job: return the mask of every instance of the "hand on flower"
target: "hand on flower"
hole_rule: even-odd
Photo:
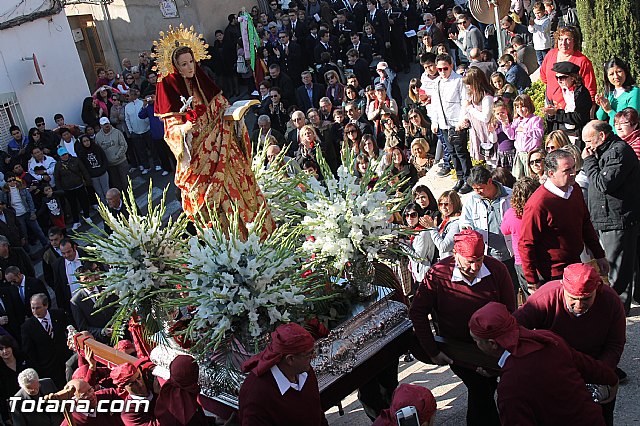
[[[441,366],[453,364],[453,360],[447,356],[447,355],[442,352],[440,352],[435,356],[431,357],[432,362],[433,362],[437,365],[441,365]]]

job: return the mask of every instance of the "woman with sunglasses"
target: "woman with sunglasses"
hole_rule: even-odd
[[[564,107],[557,104],[546,106],[543,110],[546,115],[548,129],[555,130],[559,129],[565,131],[572,142],[582,148],[582,143],[581,139],[582,129],[590,120],[590,114],[593,103],[590,95],[588,91],[582,83],[582,79],[579,73],[580,67],[570,62],[560,62],[553,65],[551,70],[555,72],[555,78],[563,92]]]
[[[571,143],[566,133],[562,130],[555,130],[550,132],[545,139],[544,147],[547,152],[548,153],[552,152],[565,146]]]
[[[630,71],[628,64],[615,56],[604,65],[604,94],[596,94],[595,101],[599,108],[596,113],[596,116],[599,120],[608,121],[614,129],[618,135],[614,120],[617,113],[628,107],[640,111],[640,89],[636,86],[636,82]]]
[[[347,152],[351,152],[351,156],[354,158],[361,153],[362,149],[361,142],[362,144],[362,133],[360,129],[355,123],[349,123],[344,126],[344,135],[342,143],[341,152],[343,158]]]
[[[528,174],[526,175],[536,178],[542,185],[546,179],[546,176],[544,172],[544,160],[546,156],[546,152],[543,148],[539,148],[529,152],[527,156],[527,164]]]
[[[430,234],[431,239],[438,251],[440,260],[450,255],[454,245],[454,237],[460,230],[459,223],[462,207],[462,203],[459,194],[455,191],[449,190],[442,193],[438,200],[438,209],[442,216],[439,222],[438,217],[424,216],[421,220],[421,224],[425,225]]]
[[[135,79],[133,75],[129,74],[125,75],[127,76],[121,77],[121,78],[116,88],[120,93],[126,95],[131,87],[135,86]]]
[[[409,203],[405,208],[403,212],[403,221],[407,230],[411,232],[408,243],[413,255],[409,257],[409,267],[414,281],[412,287],[417,287],[417,285],[423,281],[431,265],[430,259],[435,258],[435,247],[431,241],[427,232],[424,232],[425,228],[419,223],[419,206],[415,203]]]
[[[327,85],[326,91],[326,95],[331,101],[332,105],[341,105],[345,98],[345,86],[340,82],[340,78],[338,74],[335,70],[328,70],[324,75],[325,81]]]

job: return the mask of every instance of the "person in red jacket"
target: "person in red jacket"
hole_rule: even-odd
[[[469,334],[468,323],[470,317],[479,308],[492,301],[503,303],[510,311],[514,311],[516,307],[512,281],[506,266],[498,260],[484,254],[484,242],[481,234],[473,230],[467,229],[454,236],[454,255],[446,258],[432,266],[425,279],[416,292],[409,314],[414,326],[415,333],[421,345],[433,363],[440,365],[450,365],[453,372],[460,377],[468,389],[467,425],[500,425],[494,398],[497,382],[496,377],[486,377],[478,373],[475,366],[471,366],[444,353],[437,347],[427,315],[432,314],[438,335],[447,340],[473,344]]]
[[[543,329],[550,330],[562,337],[572,348],[603,362],[618,373],[619,377],[624,373],[617,369],[626,341],[626,319],[623,305],[617,294],[611,287],[604,285],[601,278],[592,266],[584,264],[573,264],[565,268],[562,280],[549,282],[531,296],[524,305],[513,314],[519,324],[529,329]],[[602,406],[603,414],[607,425],[613,425],[614,400]]]
[[[573,349],[559,336],[548,330],[529,330],[519,325],[504,305],[492,301],[474,313],[469,322],[470,332],[479,349],[488,355],[499,356],[500,380],[497,391],[497,400],[502,424],[523,426],[530,425],[578,425],[605,426],[601,408],[594,402],[584,382],[614,386],[610,395],[615,396],[618,380],[614,371],[605,363],[594,359]]]
[[[602,274],[608,274],[610,267],[593,225],[580,188],[575,181],[576,172],[574,156],[570,151],[556,150],[547,155],[544,161],[547,179],[533,194],[526,203],[522,217],[521,232],[518,248],[520,253],[524,275],[530,292],[534,292],[546,282],[561,278],[563,269],[570,264],[580,262],[580,256],[585,246],[591,251]]]
[[[271,335],[272,339],[266,349],[245,362],[242,369],[249,374],[241,386],[239,396],[239,418],[242,426],[272,426],[287,425],[324,426],[328,424],[321,406],[317,379],[310,363],[315,355],[313,336],[298,324],[290,323],[279,326]]]

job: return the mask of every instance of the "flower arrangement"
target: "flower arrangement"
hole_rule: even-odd
[[[148,197],[148,213],[144,215],[139,214],[131,186],[123,196],[123,203],[130,214],[128,220],[121,216],[115,217],[111,214],[106,206],[100,203],[99,211],[106,224],[113,232],[109,235],[100,228],[98,234],[87,234],[81,237],[88,245],[87,250],[90,260],[106,265],[109,269],[102,274],[99,284],[104,288],[97,302],[102,303],[112,294],[117,297],[117,301],[108,306],[116,306],[117,310],[113,321],[113,329],[122,330],[132,315],[137,314],[143,322],[149,336],[162,331],[169,316],[166,302],[176,297],[178,281],[183,250],[182,234],[186,225],[186,219],[182,217],[176,221],[169,217],[168,223],[162,223],[165,212],[166,188],[160,203],[154,206],[152,202],[152,184],[150,183]]]
[[[188,241],[189,250],[184,260],[187,295],[183,302],[197,307],[185,333],[195,344],[191,351],[202,354],[208,353],[210,349],[216,350],[233,338],[245,345],[268,333],[281,323],[300,319],[298,315],[309,302],[319,299],[312,297],[316,289],[309,278],[302,276],[300,257],[293,241],[299,236],[284,225],[262,240],[261,221],[264,216],[259,216],[257,222],[248,226],[248,236],[244,239],[235,223],[230,224],[228,235],[224,233],[214,220],[213,227],[203,227],[202,233]],[[234,223],[239,219],[236,213]]]
[[[307,212],[301,225],[306,235],[311,236],[303,244],[303,250],[320,261],[329,263],[335,271],[342,271],[346,264],[365,258],[369,261],[380,258],[382,251],[388,247],[388,243],[398,235],[398,229],[390,223],[391,215],[399,210],[403,198],[398,195],[398,188],[403,182],[392,182],[393,177],[387,174],[376,179],[372,171],[368,170],[363,177],[358,178],[352,169],[354,164],[348,152],[342,166],[338,168],[337,177],[333,176],[323,158],[319,154],[319,161],[325,180],[321,183],[312,178],[303,194]]]

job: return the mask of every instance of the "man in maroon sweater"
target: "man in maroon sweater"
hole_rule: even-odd
[[[242,426],[324,426],[328,424],[321,407],[320,397],[317,379],[310,363],[315,355],[314,340],[310,333],[297,324],[289,323],[278,327],[271,335],[272,339],[266,349],[243,363],[243,372],[250,372],[241,387],[239,395],[239,418]]]
[[[472,343],[469,333],[468,322],[472,314],[487,303],[493,301],[503,303],[509,311],[514,311],[516,306],[512,281],[506,266],[501,262],[489,256],[484,256],[484,244],[482,235],[475,231],[467,229],[454,236],[454,255],[446,258],[436,264],[430,269],[426,278],[417,291],[410,310],[410,315],[416,335],[422,347],[434,363],[440,365],[450,365],[453,372],[461,378],[468,390],[467,425],[500,425],[494,398],[497,381],[496,377],[486,377],[478,373],[475,368],[469,368],[441,351],[436,344],[427,316],[431,313],[438,335],[448,340]]]
[[[514,313],[514,318],[523,326],[529,329],[545,329],[553,331],[564,339],[573,348],[607,364],[611,369],[616,369],[626,343],[626,321],[624,308],[616,292],[611,288],[603,284],[601,279],[593,267],[583,264],[573,264],[565,268],[562,280],[549,282],[531,296],[523,306]],[[602,406],[604,418],[608,425],[613,425],[614,400]]]
[[[618,380],[614,371],[607,365],[571,348],[561,337],[548,330],[532,331],[520,326],[503,304],[491,302],[474,313],[469,322],[470,332],[478,347],[487,354],[500,357],[498,364],[501,368],[500,381],[497,389],[500,418],[503,425],[576,425],[604,426],[604,421],[601,410],[592,399],[585,382],[616,386]]]
[[[543,185],[538,188],[526,203],[523,214],[519,247],[523,271],[531,293],[548,281],[561,278],[563,269],[570,264],[580,262],[580,255],[585,245],[593,253],[602,274],[609,274],[609,264],[594,228],[580,188],[575,182],[575,159],[570,152],[563,150],[556,150],[545,157],[545,169],[548,177]]]

